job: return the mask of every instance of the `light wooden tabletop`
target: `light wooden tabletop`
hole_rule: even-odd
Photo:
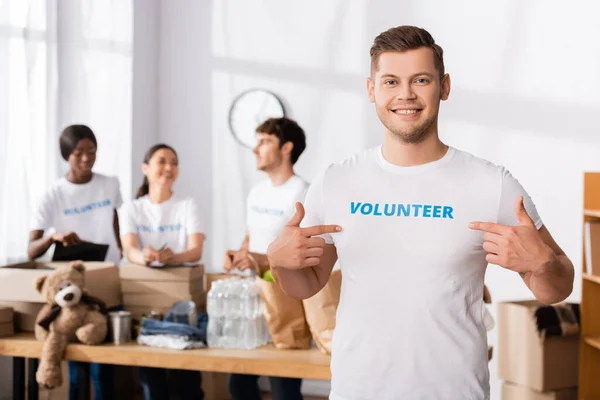
[[[69,344],[64,358],[68,360],[123,365],[157,367],[229,373],[238,373],[324,380],[331,380],[329,365],[331,358],[315,349],[305,350],[280,350],[270,346],[265,346],[252,350],[222,349],[209,348],[189,350],[174,350],[138,345],[135,341],[125,345],[104,344],[99,346],[90,346],[79,344]],[[42,349],[42,342],[36,341],[32,334],[18,334],[11,337],[0,338],[0,355],[17,357],[38,358]]]

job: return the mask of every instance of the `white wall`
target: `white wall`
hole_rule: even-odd
[[[508,167],[530,192],[548,228],[577,265],[576,287],[571,299],[580,300],[582,173],[586,170],[600,170],[600,137],[594,116],[600,115],[600,43],[592,38],[600,37],[600,26],[595,22],[600,6],[593,2],[576,1],[569,4],[548,0],[479,2],[475,0],[452,1],[312,1],[297,2],[272,0],[218,1],[171,0],[160,2],[159,67],[159,139],[174,145],[183,160],[178,190],[197,197],[207,221],[212,221],[208,236],[210,252],[204,259],[212,271],[219,267],[222,249],[238,246],[244,231],[243,201],[251,185],[262,177],[254,171],[253,156],[234,142],[226,126],[228,108],[234,96],[249,87],[265,87],[282,96],[291,114],[306,129],[309,146],[297,165],[298,172],[310,180],[329,163],[381,141],[381,127],[366,97],[364,79],[368,72],[368,49],[374,36],[389,27],[406,23],[426,27],[445,49],[446,66],[454,81],[450,100],[441,106],[441,137],[450,144]],[[497,267],[490,266],[486,280],[495,301],[532,297],[518,277]],[[493,400],[500,395],[494,360],[491,364]]]
[[[134,39],[132,110],[133,119],[132,128],[131,164],[132,170],[132,185],[131,189],[132,197],[135,197],[137,189],[141,184],[143,177],[141,166],[146,150],[159,141],[159,106],[160,102],[159,89],[160,77],[159,73],[160,41],[160,12],[161,4],[159,0],[134,0],[134,27],[133,31]]]
[[[161,18],[159,46],[160,50],[159,71],[159,140],[173,146],[178,153],[180,164],[180,175],[175,189],[181,194],[192,196],[197,200],[200,212],[205,223],[208,241],[212,240],[211,215],[212,205],[211,142],[212,107],[210,100],[210,15],[207,11],[208,3],[204,1],[162,1],[160,9]],[[211,247],[207,245],[203,258],[205,262],[211,258]]]

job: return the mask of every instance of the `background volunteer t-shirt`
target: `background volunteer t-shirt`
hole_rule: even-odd
[[[52,229],[57,232],[64,233],[75,232],[81,240],[109,245],[106,261],[118,264],[120,260],[116,238],[113,227],[114,211],[122,205],[122,200],[118,178],[95,173],[93,173],[92,179],[84,184],[73,184],[64,177],[58,180],[42,198],[39,205],[32,219],[31,230],[45,230]]]
[[[164,246],[169,248],[176,253],[184,252],[187,248],[187,239],[189,235],[197,233],[204,233],[204,227],[198,215],[196,205],[193,199],[189,197],[181,198],[173,194],[169,200],[159,204],[152,203],[147,195],[127,203],[119,211],[121,236],[131,233],[136,234],[140,250],[150,245],[157,250]]]
[[[247,225],[249,236],[249,251],[264,254],[266,254],[269,245],[278,235],[289,221],[295,212],[295,202],[303,202],[309,184],[295,174],[287,180],[284,184],[278,186],[274,186],[270,179],[261,182],[254,186],[250,192],[247,201]]]
[[[519,195],[523,195],[526,209],[539,230],[542,224],[533,202],[516,179],[504,168],[450,147],[445,156],[437,161],[414,167],[398,167],[386,161],[379,146],[331,167],[311,185],[305,201],[306,215],[301,226],[324,224],[340,224],[342,232],[322,237],[336,246],[343,277],[341,296],[333,339],[331,400],[396,399],[480,400],[489,398],[489,379],[486,329],[482,319],[484,277],[487,264],[483,247],[483,233],[467,228],[470,221],[487,221],[510,225],[519,223],[513,209]]]

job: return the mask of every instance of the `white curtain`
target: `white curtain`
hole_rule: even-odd
[[[90,126],[96,134],[99,145],[95,171],[119,176],[124,197],[130,198],[131,167],[131,116],[133,0],[0,0],[0,265],[25,258],[28,238],[30,216],[39,198],[67,168],[58,151],[58,137],[61,130],[69,124],[80,123]]]

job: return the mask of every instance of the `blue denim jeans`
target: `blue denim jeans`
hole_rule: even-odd
[[[113,365],[92,363],[76,362],[68,361],[69,375],[69,400],[77,400],[88,397],[80,392],[90,387],[82,382],[82,376],[90,376],[94,390],[94,398],[97,400],[111,400],[115,398],[114,373],[114,369]]]
[[[169,370],[162,368],[139,367],[140,382],[142,387],[145,400],[158,400],[169,399],[169,385],[167,373],[170,375],[172,387],[176,389],[177,396],[181,400],[204,400],[204,394],[201,388],[201,375],[199,371],[179,370]]]

